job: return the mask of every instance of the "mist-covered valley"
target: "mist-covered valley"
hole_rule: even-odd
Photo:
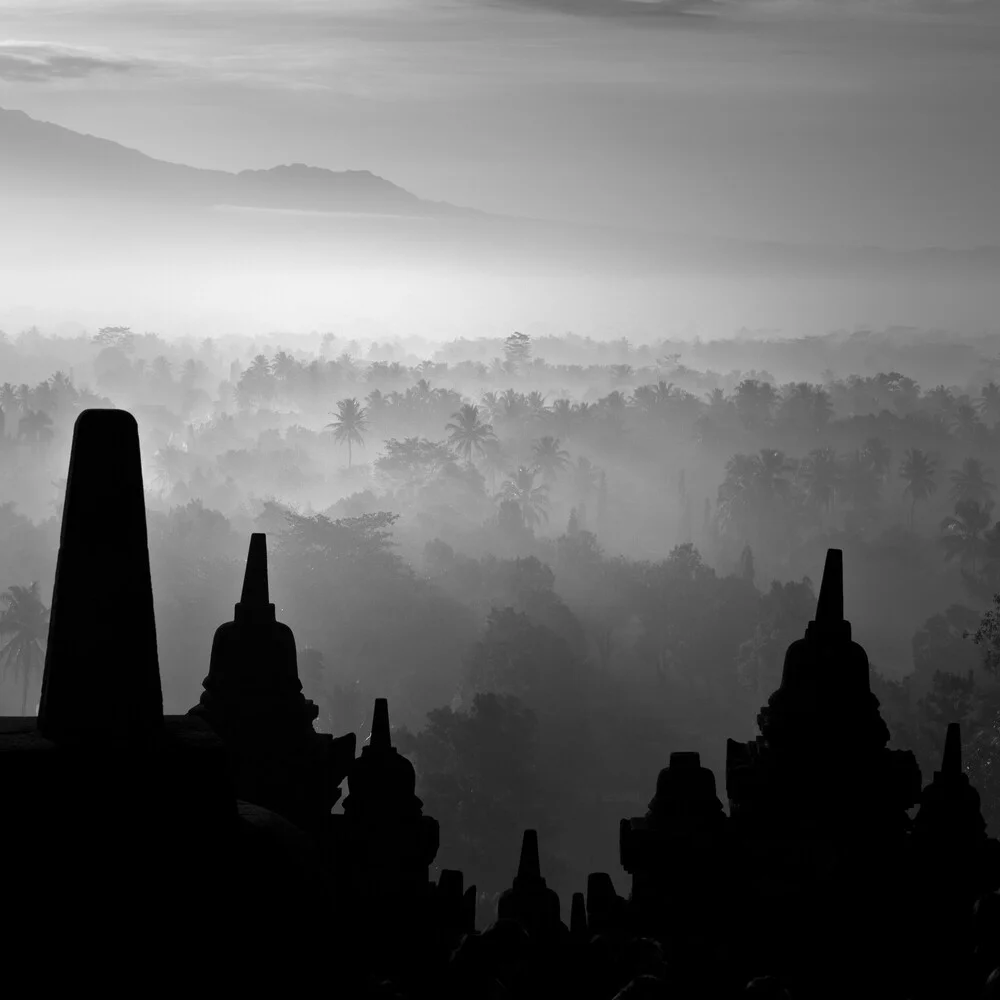
[[[818,575],[828,546],[845,551],[845,613],[873,662],[872,684],[897,745],[915,749],[925,776],[937,766],[946,723],[958,718],[989,822],[1000,822],[1000,789],[994,785],[999,637],[992,595],[1000,588],[1000,531],[994,515],[1000,411],[1000,363],[995,338],[899,327],[792,337],[749,331],[723,339],[635,339],[517,333],[463,339],[376,336],[363,328],[304,334],[163,336],[116,325],[9,329],[0,342],[3,445],[0,469],[0,629],[4,645],[0,712],[32,713],[37,703],[69,448],[75,416],[85,407],[123,407],[135,414],[140,428],[161,673],[167,711],[184,712],[197,702],[215,627],[233,617],[251,530],[268,533],[272,601],[297,638],[301,679],[326,731],[367,734],[372,697],[389,697],[396,744],[412,758],[427,811],[442,820],[441,866],[463,868],[488,898],[509,878],[507,850],[527,825],[542,831],[550,883],[568,893],[590,870],[617,871],[612,852],[619,816],[642,813],[671,750],[696,749],[722,782],[725,740],[753,737],[756,713],[780,680],[784,651],[814,615]],[[95,623],[114,642],[114,622]]]

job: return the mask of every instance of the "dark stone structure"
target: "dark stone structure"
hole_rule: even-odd
[[[913,754],[888,749],[888,732],[868,683],[868,660],[843,616],[842,554],[828,552],[815,619],[787,652],[781,684],[758,714],[759,738],[727,745],[728,816],[697,753],[672,753],[645,816],[621,820],[620,861],[633,880],[628,901],[619,897],[607,872],[590,874],[586,895],[574,893],[567,930],[557,896],[542,877],[536,831],[525,831],[517,874],[498,904],[498,921],[481,935],[475,928],[476,890],[454,869],[429,877],[439,841],[438,823],[424,814],[413,767],[392,745],[387,701],[376,699],[370,741],[355,758],[353,734],[338,740],[315,732],[316,707],[302,695],[292,632],[276,620],[269,598],[264,535],[252,535],[243,591],[232,621],[217,629],[201,704],[184,716],[163,716],[136,423],[123,411],[87,410],[74,428],[39,718],[0,719],[0,844],[8,861],[6,947],[51,992],[96,988],[113,994],[190,989],[292,993],[330,989],[336,996],[434,998],[780,997],[813,1000],[850,996],[911,1000],[959,999],[1000,994],[1000,845],[987,837],[978,795],[962,770],[959,726],[949,726],[941,768],[924,790]],[[331,812],[344,774],[349,788],[340,816]]]
[[[375,699],[370,739],[352,764],[347,779],[348,793],[343,802],[343,814],[331,817],[332,847],[335,859],[335,887],[339,909],[354,916],[353,926],[344,931],[358,955],[365,955],[368,967],[411,983],[419,979],[431,957],[430,948],[435,932],[428,919],[434,905],[434,894],[428,871],[440,845],[438,821],[424,815],[422,803],[415,793],[416,777],[412,764],[392,746],[387,699]]]
[[[130,413],[87,409],[75,424],[54,588],[39,718],[0,718],[1,845],[10,867],[5,889],[15,919],[6,923],[5,945],[23,970],[38,970],[49,990],[61,991],[99,983],[102,991],[145,992],[141,977],[156,969],[159,989],[177,987],[184,971],[197,968],[202,984],[242,982],[237,956],[261,942],[308,934],[309,858],[297,851],[293,833],[266,811],[246,816],[232,790],[225,747],[204,721],[163,715],[151,589],[137,425]],[[255,973],[259,983],[275,972],[267,950]],[[165,953],[188,962],[163,965]]]
[[[711,923],[720,887],[726,883],[726,816],[717,795],[713,771],[701,766],[699,753],[673,752],[668,767],[659,772],[655,794],[645,816],[620,821],[620,859],[623,869],[633,876],[629,920],[644,933],[683,935],[688,938],[715,936]]]
[[[824,987],[832,997],[862,976],[875,990],[884,990],[900,971],[883,959],[905,947],[906,887],[909,880],[905,857],[910,810],[919,797],[920,775],[913,753],[888,749],[889,734],[869,685],[869,663],[864,649],[852,639],[850,623],[844,619],[842,552],[828,551],[815,619],[786,653],[781,683],[757,716],[761,736],[749,745],[728,741],[726,781],[739,896],[755,900],[758,918],[740,941],[748,974],[760,975],[779,967],[804,979],[817,967],[831,970]],[[851,927],[850,948],[845,948],[844,927]]]
[[[564,929],[560,921],[560,902],[557,894],[549,888],[541,874],[537,830],[526,830],[523,835],[518,868],[512,886],[500,896],[497,913],[500,919],[511,919],[521,924],[531,937],[545,937],[557,934]]]
[[[228,751],[237,794],[244,800],[274,811],[318,839],[328,837],[331,812],[340,795],[340,787],[356,754],[354,733],[335,739],[312,728],[320,710],[304,697],[298,672],[294,637],[288,626],[276,620],[274,604],[269,601],[266,535],[257,532],[251,536],[241,599],[235,606],[233,620],[216,629],[208,674],[200,702],[189,714],[203,718],[222,739]]]

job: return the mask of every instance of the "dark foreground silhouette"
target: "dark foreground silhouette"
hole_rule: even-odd
[[[887,749],[889,734],[869,685],[868,659],[843,617],[842,552],[828,551],[815,619],[787,652],[780,686],[760,711],[755,742],[728,742],[725,814],[712,774],[694,753],[672,753],[644,816],[621,820],[620,861],[633,880],[628,900],[617,895],[608,873],[592,873],[565,913],[540,869],[537,833],[525,830],[518,864],[489,929],[475,929],[476,892],[456,870],[428,878],[440,841],[437,821],[423,814],[411,763],[392,746],[387,701],[376,699],[370,739],[357,757],[353,733],[337,739],[313,731],[318,708],[301,694],[293,635],[269,603],[265,535],[251,535],[243,592],[232,621],[218,627],[201,703],[184,716],[163,716],[136,421],[125,411],[87,409],[75,422],[39,718],[0,718],[0,829],[12,874],[5,887],[8,977],[22,975],[43,988],[137,995],[185,990],[321,991],[343,997],[812,998],[956,998],[1000,995],[1000,843],[987,838],[978,795],[962,769],[959,726],[949,725],[942,766],[925,789],[913,753]],[[345,776],[348,790],[341,815],[331,813]]]

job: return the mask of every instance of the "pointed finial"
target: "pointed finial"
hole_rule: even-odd
[[[536,880],[541,879],[537,830],[529,829],[524,831],[522,842],[517,878],[521,880]]]
[[[819,642],[824,645],[850,643],[852,639],[850,622],[844,620],[843,552],[839,549],[828,549],[820,589],[815,618],[810,622],[806,632],[806,638]],[[867,673],[862,682],[867,685]],[[784,675],[781,686],[785,685]]]
[[[954,777],[962,774],[960,723],[955,722],[948,724],[940,774],[944,776]]]
[[[90,409],[81,412],[74,425],[53,593],[38,724],[43,736],[55,741],[82,739],[133,743],[156,736],[162,729],[163,718],[138,428],[135,418],[124,410]]]
[[[373,719],[369,743],[370,749],[387,750],[392,749],[388,710],[388,702],[386,698],[376,698],[374,704]]]
[[[269,603],[266,537],[265,533],[252,533],[249,548],[241,599],[241,603],[245,605],[265,605]]]
[[[828,549],[821,584],[815,619],[820,625],[836,625],[844,621],[843,576],[843,552],[839,549]]]
[[[275,618],[274,606],[269,600],[268,571],[267,560],[266,537],[265,533],[252,533],[250,541],[241,598],[235,609],[235,618],[239,621],[260,621],[273,622]]]

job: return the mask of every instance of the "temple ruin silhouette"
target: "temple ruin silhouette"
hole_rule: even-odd
[[[868,659],[844,617],[842,552],[828,551],[815,618],[787,651],[780,685],[760,710],[756,740],[727,743],[724,808],[714,776],[695,753],[672,752],[644,816],[621,819],[619,857],[632,889],[622,898],[607,872],[593,872],[566,908],[544,879],[536,830],[525,830],[516,867],[490,927],[475,927],[477,890],[451,869],[430,878],[441,835],[436,819],[424,814],[412,763],[393,746],[387,700],[375,699],[370,739],[357,755],[355,736],[316,733],[317,708],[301,691],[294,637],[269,600],[265,535],[251,535],[242,592],[232,619],[217,628],[200,703],[182,716],[163,715],[137,424],[125,410],[85,410],[75,422],[38,718],[0,718],[0,798],[10,879],[6,888],[8,950],[43,989],[100,986],[103,992],[139,994],[177,989],[329,990],[337,997],[631,997],[956,998],[1000,995],[1000,845],[988,837],[977,792],[962,769],[960,727],[949,725],[941,767],[925,787],[913,753],[888,749],[889,734],[869,685]],[[346,778],[342,813],[332,812]]]

